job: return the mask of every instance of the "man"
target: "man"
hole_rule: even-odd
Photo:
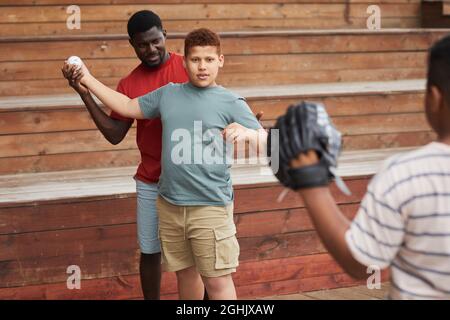
[[[160,118],[137,120],[137,135],[136,140],[141,156],[141,161],[135,174],[137,197],[137,232],[140,251],[140,277],[143,294],[145,299],[160,299],[161,265],[160,243],[158,237],[158,219],[155,204],[158,192],[157,183],[162,169],[160,164],[162,131]],[[146,10],[137,12],[129,19],[127,26],[129,41],[141,63],[127,76],[120,80],[116,90],[132,99],[157,89],[170,82],[177,83],[182,83],[188,80],[182,57],[166,50],[166,32],[163,28],[161,20],[155,13]],[[113,112],[109,116],[98,106],[87,88],[78,82],[69,80],[69,84],[77,91],[84,102],[97,127],[111,144],[118,144],[123,140],[133,123],[134,119],[125,118]],[[68,80],[67,74],[63,74]]]

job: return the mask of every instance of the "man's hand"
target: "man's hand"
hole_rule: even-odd
[[[89,89],[81,83],[81,79],[84,77],[86,68],[83,63],[81,68],[75,65],[71,65],[66,62],[65,62],[61,70],[63,74],[63,76],[67,79],[70,86],[80,95],[85,95],[89,94]]]

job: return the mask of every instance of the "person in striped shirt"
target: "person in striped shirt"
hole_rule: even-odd
[[[425,111],[428,122],[437,135],[437,140],[414,151],[389,158],[383,164],[381,169],[371,181],[354,220],[350,222],[340,211],[327,187],[308,188],[299,190],[319,235],[330,253],[347,273],[356,278],[363,279],[368,277],[368,266],[376,266],[381,269],[390,268],[390,280],[391,284],[388,299],[450,299],[450,36],[442,39],[433,45],[429,51],[427,83],[425,101]],[[290,162],[291,169],[317,163],[317,154],[311,150],[298,156]]]

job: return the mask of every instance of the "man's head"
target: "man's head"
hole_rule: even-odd
[[[429,50],[428,63],[427,87],[425,100],[427,120],[440,137],[450,134],[450,36],[447,36],[434,44]]]
[[[133,47],[138,58],[147,66],[151,68],[157,67],[167,60],[167,52],[165,47],[166,33],[163,29],[161,20],[158,15],[157,15],[151,11],[143,10],[144,11],[139,11],[132,15],[128,21],[127,28],[130,43]]]
[[[215,33],[207,29],[202,28],[193,31],[188,34],[185,39],[184,54],[184,61],[189,78],[191,83],[198,87],[208,87],[217,85],[215,81],[218,75],[219,68],[223,66],[224,62],[224,58],[221,53],[220,40],[219,36]]]

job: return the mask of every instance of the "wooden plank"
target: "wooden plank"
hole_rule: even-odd
[[[301,96],[295,98],[287,99],[282,96],[278,98],[269,99],[263,98],[247,98],[248,103],[254,113],[264,111],[264,121],[274,120],[281,115],[285,113],[289,105],[297,103],[301,100],[306,100],[322,102],[326,106],[328,114],[333,117],[338,116],[363,116],[376,114],[385,115],[391,113],[418,113],[423,111],[423,93],[413,93],[409,94],[384,94],[357,96],[330,97],[328,98]],[[96,128],[89,114],[86,110],[84,106],[76,106],[72,107],[63,107],[44,110],[37,109],[26,112],[2,112],[0,119],[0,134],[13,134],[36,133],[83,130],[91,130]],[[299,88],[295,91],[301,92],[303,88]],[[109,109],[105,111],[109,114]]]
[[[307,210],[302,208],[303,209],[295,209],[245,213],[239,213],[235,215],[235,222],[239,238],[253,237],[258,236],[269,236],[275,234],[281,234],[293,232],[310,231],[314,229],[312,222],[308,214]],[[353,219],[359,206],[358,204],[342,204],[338,206],[344,214],[350,219]]]
[[[329,297],[331,297],[331,300],[336,300],[340,298],[339,294],[344,290],[347,292],[353,292],[363,294],[361,298],[365,300],[369,300],[371,298],[378,300],[384,299],[387,294],[389,290],[389,282],[383,282],[380,289],[376,289],[372,290],[367,289],[366,285],[354,286],[342,288],[333,289],[329,289],[321,290],[327,292]],[[320,297],[314,297],[309,294],[318,292],[317,291],[308,292],[286,295],[278,295],[266,297],[262,298],[265,300],[320,300]],[[338,293],[334,296],[334,292]]]
[[[348,28],[359,29],[366,28],[367,18],[346,18],[343,16],[331,19],[323,19],[312,17],[299,19],[295,18],[291,19],[263,19],[259,18],[249,19],[211,19],[203,20],[199,19],[195,20],[164,20],[164,27],[170,32],[186,32],[200,27],[206,27],[212,30],[219,31],[262,30],[285,29],[283,30],[298,29],[344,29]],[[103,21],[97,22],[91,22],[87,21],[82,23],[82,28],[78,29],[68,30],[65,24],[60,22],[34,23],[8,23],[2,24],[2,35],[9,37],[22,37],[52,35],[87,35],[110,34],[122,34],[126,33],[126,22]],[[421,22],[419,17],[383,17],[382,24],[382,28],[419,28]]]
[[[136,223],[136,199],[134,195],[123,198],[115,199],[82,201],[67,203],[52,203],[35,206],[5,207],[0,210],[0,235],[23,233],[27,232],[54,231],[71,228],[108,226],[118,224]],[[236,213],[235,218],[239,238],[259,236],[265,236],[273,234],[313,230],[313,225],[305,209],[289,209],[264,212]],[[359,205],[354,204],[341,204],[340,208],[348,218],[353,218]]]
[[[245,97],[247,101],[252,102],[260,100],[299,98],[300,99],[328,97],[357,97],[362,95],[367,96],[380,96],[384,97],[396,94],[419,94],[424,92],[426,84],[426,79],[414,79],[410,80],[365,82],[330,83],[316,84],[264,86],[228,87],[228,89],[237,93]],[[3,97],[0,100],[0,112],[25,111],[58,110],[74,109],[82,107],[84,111],[84,104],[76,92],[68,95],[50,95]],[[101,104],[97,99],[97,104]],[[373,114],[373,110],[369,109]]]
[[[356,150],[377,149],[403,147],[422,146],[436,139],[436,134],[430,130],[419,132],[391,133],[393,134],[373,134],[369,135],[347,136],[343,136],[343,144],[344,150]]]
[[[222,36],[221,43],[225,55],[283,54],[302,53],[318,53],[357,52],[375,52],[426,51],[431,44],[446,34],[442,31],[428,32],[411,30],[411,32],[405,32],[399,31],[395,33],[369,33],[357,31],[352,34],[341,34],[331,31],[327,34],[320,34],[301,32],[284,35],[263,36],[266,33],[256,33],[252,36],[243,37],[237,32],[235,37]],[[5,46],[0,47],[0,61],[30,61],[61,60],[73,54],[76,47],[77,55],[85,59],[135,58],[135,54],[128,42],[127,38],[124,34],[123,39],[115,40],[102,39],[98,40],[47,41],[35,42],[12,42]],[[183,54],[184,46],[183,39],[168,39],[167,44],[167,50]],[[267,43],[272,43],[268,47]]]
[[[139,263],[138,264],[139,250],[130,246],[127,250],[119,249],[115,249],[114,246],[106,247],[102,250],[94,252],[85,252],[86,241],[78,242],[79,252],[68,252],[62,246],[58,255],[46,256],[37,245],[29,245],[30,250],[42,252],[42,256],[19,257],[8,260],[0,260],[1,271],[0,274],[0,287],[13,287],[57,282],[67,280],[68,276],[66,271],[69,266],[74,265],[80,267],[82,274],[82,279],[92,279],[108,277],[116,275],[125,275],[138,273]],[[133,239],[133,243],[136,243],[135,234],[130,232],[129,238]],[[48,246],[52,244],[45,242],[40,246]]]
[[[328,254],[317,254],[315,255],[301,256],[279,259],[267,260],[252,262],[241,261],[238,271],[233,276],[236,286],[238,287],[250,284],[255,285],[255,284],[274,283],[281,281],[286,281],[300,279],[310,279],[326,275],[338,275],[344,272]],[[138,265],[138,261],[135,257],[115,254],[98,254],[99,259],[91,262],[98,265],[89,266],[80,264],[82,278],[81,285],[83,291],[88,288],[84,285],[91,282],[89,280],[97,279],[101,280],[119,275],[124,278],[128,278],[137,273]],[[22,273],[15,271],[18,281],[11,280],[15,275],[11,273],[9,277],[2,278],[2,284],[1,288],[9,288],[34,285],[57,283],[64,280],[68,277],[66,271],[66,267],[78,259],[74,257],[61,257],[61,260],[66,260],[67,266],[62,262],[60,267],[51,270],[47,268],[48,272],[43,274],[44,265],[47,261],[38,261],[35,263],[36,273],[32,275],[27,273],[26,262],[22,267]],[[164,273],[162,284],[162,294],[176,293],[176,283],[174,278],[167,279],[168,273]],[[125,264],[129,266],[132,265],[133,272],[126,274],[122,269]],[[103,274],[93,274],[88,270],[94,270],[94,267],[98,271],[101,267]],[[113,258],[122,259],[121,262],[117,261],[115,266],[112,260]],[[28,276],[27,281],[23,279]],[[109,272],[104,272],[109,268]],[[98,290],[103,290],[102,286]],[[0,288],[0,292],[5,290]]]
[[[66,172],[58,172],[18,175],[1,176],[2,180],[2,187],[0,191],[2,195],[1,202],[3,208],[41,205],[48,202],[59,201],[73,203],[73,202],[94,200],[129,197],[135,193],[135,185],[131,178],[134,172],[135,167],[126,167],[128,168],[86,170]],[[262,201],[260,205],[270,205],[259,210],[274,210],[301,207],[301,202],[295,205],[297,198],[295,193],[281,201],[277,201],[278,194],[283,190],[271,173],[268,179],[274,182],[261,184],[249,184],[252,180],[247,180],[244,187],[236,186],[235,194],[238,200],[242,194],[244,203],[247,201],[248,192],[253,195],[260,193],[270,192],[267,188],[272,188],[275,198],[275,204]],[[365,176],[361,176],[356,179],[349,179],[350,188],[361,188],[359,184],[354,184],[359,180],[364,181]],[[256,209],[240,209],[241,203],[235,202],[235,212],[244,212],[259,211]],[[232,177],[236,174],[233,166]],[[76,177],[81,174],[87,177]],[[351,165],[356,166],[356,160]],[[269,167],[263,167],[269,171]],[[339,193],[338,198],[342,200]],[[122,172],[116,175],[117,171]],[[111,176],[106,175],[111,172]],[[286,207],[287,203],[291,205]]]
[[[5,208],[0,208],[0,234],[4,235],[29,232],[36,232],[52,230],[56,231],[66,229],[89,227],[112,226],[110,225],[136,223],[136,198],[134,194],[127,197],[116,199],[102,199],[57,203],[40,204],[35,206],[25,206]]]
[[[334,274],[332,275],[327,275],[303,279],[287,280],[269,283],[253,284],[239,287],[238,290],[240,298],[251,297],[261,297],[269,295],[291,294],[301,292],[306,292],[316,290],[328,289],[349,286],[354,286],[362,283],[361,281],[357,281],[345,274]]]
[[[424,78],[426,73],[424,68],[399,68],[395,69],[361,69],[355,70],[351,69],[333,70],[313,70],[298,72],[299,71],[291,72],[288,71],[284,72],[273,71],[267,72],[244,73],[238,72],[233,74],[227,73],[222,73],[218,79],[218,83],[224,86],[249,86],[272,85],[300,84],[315,83],[333,82],[380,81],[384,80],[389,81],[394,80],[415,79]],[[31,81],[26,81],[26,85],[35,86]],[[5,82],[5,87],[10,87],[9,82]],[[0,91],[2,88],[2,83],[0,83]],[[11,82],[18,84],[23,82]],[[14,92],[14,88],[9,89]],[[33,90],[31,87],[29,90]]]
[[[227,74],[269,72],[299,72],[317,70],[345,70],[368,69],[421,68],[425,67],[426,52],[380,52],[376,54],[368,53],[357,53],[347,54],[337,53],[306,55],[248,55],[227,56],[225,62],[225,66],[221,71],[221,75]],[[40,79],[62,79],[61,70],[63,60],[57,61],[4,62],[0,63],[1,76],[4,81],[31,80],[35,79],[38,74]],[[129,73],[137,64],[137,58],[120,58],[99,60],[85,59],[84,61],[93,75],[99,78],[119,77]]]
[[[90,4],[88,5],[97,4],[147,4],[148,2],[144,0],[100,0],[96,1],[90,0],[77,0],[77,4]],[[66,0],[22,0],[20,5],[32,5],[36,6],[43,5],[73,5],[72,1]],[[277,0],[225,0],[229,3],[309,3],[311,0],[283,0],[285,1]],[[223,3],[224,0],[155,0],[151,3],[160,4],[168,4],[197,3]],[[390,3],[394,2],[399,4],[402,3],[419,3],[421,0],[378,0],[377,3]],[[343,0],[316,0],[315,3],[347,3]],[[11,0],[3,0],[1,6],[5,6],[18,5],[17,1]],[[373,3],[373,0],[358,0],[356,1],[352,0],[349,2],[366,3]]]
[[[69,93],[73,93],[73,89],[69,87],[65,79],[59,79],[57,80],[48,80],[44,81],[40,80],[20,81],[0,81],[0,96],[12,96],[31,95],[52,94]],[[118,78],[106,78],[98,79],[104,84],[108,86],[112,89],[115,89],[121,78],[117,77]]]
[[[73,229],[28,233],[0,236],[0,242],[3,248],[0,257],[1,270],[0,275],[2,285],[9,287],[62,281],[68,277],[65,271],[69,265],[78,265],[83,271],[83,279],[90,279],[108,277],[117,274],[132,274],[138,271],[138,251],[134,224],[124,225],[106,226],[91,228]],[[307,256],[326,252],[320,240],[314,231],[279,234],[263,237],[238,238],[241,247],[240,262],[259,261],[271,259],[280,259],[299,256]],[[289,276],[285,268],[277,272],[273,267],[269,270],[263,263],[258,272],[262,274],[261,278],[265,280],[271,277],[284,277]],[[328,260],[326,269],[323,265],[310,270],[302,267],[302,275],[313,275],[318,272],[330,273],[330,264]],[[253,277],[251,273],[258,269],[255,264],[245,273],[247,277]],[[295,263],[292,267],[294,269],[293,274],[298,274],[299,264]],[[263,271],[272,270],[270,276]]]
[[[291,99],[287,99],[283,98],[266,100],[256,100],[246,99],[253,112],[260,111],[264,112],[263,120],[273,120],[287,111],[288,106],[298,103],[299,100],[316,101],[324,104],[329,115],[333,117],[338,116],[346,116],[351,115],[364,116],[369,114],[397,112],[401,113],[420,112],[423,110],[423,103],[424,93],[412,93],[410,94],[380,94],[374,95],[326,97],[308,97],[308,96]],[[20,123],[20,119],[15,123]]]
[[[289,192],[281,202],[277,201],[278,197],[284,188],[278,184],[259,187],[253,187],[246,189],[240,189],[235,192],[235,213],[241,213],[246,212],[282,210],[305,207],[302,200],[295,192]],[[345,203],[358,203],[365,192],[368,183],[367,178],[359,178],[357,179],[346,180],[349,188],[353,193],[351,196],[344,196],[332,183],[331,188],[332,192],[338,204]]]
[[[226,87],[266,86],[273,85],[305,84],[339,82],[353,82],[360,81],[364,82],[373,81],[386,81],[412,79],[423,79],[426,75],[424,64],[419,68],[371,69],[361,69],[355,70],[351,69],[333,70],[308,70],[300,72],[296,71],[287,71],[283,72],[273,71],[269,72],[223,73],[218,77],[218,83]],[[0,81],[0,95],[5,96],[18,96],[50,94],[73,93],[73,90],[67,85],[67,81],[61,75],[60,79],[46,80],[30,80]],[[106,78],[98,77],[97,79],[114,90],[121,77]]]
[[[398,114],[372,115],[345,117],[340,117],[332,118],[333,124],[343,133],[341,134],[350,136],[355,135],[362,135],[386,133],[391,133],[423,131],[429,130],[430,128],[426,120],[424,113],[420,112],[421,113]]]
[[[0,176],[1,185],[0,194],[0,202],[2,207],[14,207],[42,204],[48,201],[62,200],[72,202],[79,198],[100,200],[106,197],[113,198],[130,197],[135,191],[135,185],[131,178],[135,171],[135,167],[95,169],[73,171],[53,172]],[[344,152],[339,160],[338,173],[343,177],[357,177],[362,179],[375,173],[383,160],[391,155],[408,151],[404,149],[388,149],[386,150],[376,150]],[[266,162],[248,165],[233,165],[231,171],[232,180],[236,190],[247,190],[256,186],[261,189],[279,184]]]
[[[386,297],[389,291],[390,286],[390,282],[382,282],[381,284],[381,288],[379,289],[376,288],[372,289],[368,289],[367,286],[360,286],[353,288],[353,291],[369,296],[376,299],[386,299]]]
[[[133,13],[142,10],[152,10],[158,13],[162,20],[171,20],[186,19],[186,13],[189,12],[189,19],[217,19],[232,18],[237,19],[266,18],[305,18],[314,12],[316,17],[329,18],[338,17],[343,14],[345,7],[343,4],[332,4],[325,6],[310,4],[289,4],[285,5],[269,4],[238,4],[234,5],[224,4],[181,4],[177,5],[177,10],[173,10],[174,5],[142,5],[109,5],[106,11],[103,6],[94,5],[86,6],[80,6],[84,21],[98,21],[98,12],[102,12],[102,20],[107,21],[119,21],[126,22]],[[66,8],[62,6],[16,7],[11,7],[3,8],[4,14],[0,19],[0,23],[10,23],[19,22],[23,23],[36,22],[66,22],[67,17]],[[316,12],[323,8],[323,12]]]
[[[313,290],[343,286],[354,285],[358,283],[342,273],[336,273],[330,266],[336,266],[335,262],[326,254],[313,256],[264,261],[259,264],[242,262],[234,276],[239,298],[250,297],[262,297],[277,294],[284,294],[302,291]],[[83,299],[125,299],[140,298],[141,294],[138,275],[124,275],[90,280],[86,279],[82,280],[81,290],[67,290],[66,282],[6,288],[0,288],[0,299],[7,299]],[[176,297],[176,285],[174,273],[163,273],[161,293],[163,299]],[[270,282],[264,282],[264,278],[257,274],[261,267],[253,270],[253,266],[260,267],[262,263],[266,267],[261,271],[274,269],[277,276],[271,276]],[[306,277],[304,269],[317,268],[322,265],[328,267],[323,272]],[[287,275],[282,271],[289,271],[291,279],[287,280]],[[325,273],[332,270],[331,274]]]
[[[442,4],[442,14],[445,16],[449,16],[450,14],[450,3],[449,3],[446,1],[440,1]]]
[[[135,166],[140,162],[140,155],[136,147],[132,149],[109,151],[96,151],[73,153],[50,154],[19,157],[14,157],[0,158],[0,174],[7,174],[37,172],[67,170],[90,169],[112,167]],[[432,141],[436,138],[436,134],[430,130],[419,132],[409,132],[386,134],[376,134],[349,136],[343,136],[343,150],[359,150],[393,148],[422,146]]]
[[[177,4],[177,10],[173,10],[173,5],[156,4],[148,5],[108,5],[108,11],[102,5],[80,5],[80,9],[83,14],[83,21],[98,21],[98,12],[102,12],[102,20],[125,21],[136,11],[148,9],[156,11],[163,21],[167,20],[186,19],[186,13],[189,12],[189,19],[228,19],[233,18],[241,19],[264,18],[296,18],[301,19],[313,16],[317,19],[329,19],[338,18],[345,14],[352,17],[361,18],[367,18],[367,4],[353,4],[349,6],[350,11],[346,12],[346,4],[332,3],[326,5],[316,4],[271,4]],[[4,14],[0,19],[0,23],[29,22],[66,22],[68,15],[64,6],[34,6],[16,7],[11,6],[3,8]],[[416,3],[397,4],[383,3],[379,7],[386,17],[418,17],[420,13],[420,6]]]
[[[338,288],[340,289],[318,291],[306,293],[305,295],[312,298],[319,300],[379,300],[379,299],[357,291],[353,290],[353,288]]]
[[[18,112],[2,113],[0,119],[0,134],[5,135],[31,133],[56,132],[64,131],[69,132],[77,130],[89,130],[96,129],[95,124],[85,107],[73,107],[72,109],[66,108],[60,110],[29,112]],[[109,109],[104,109],[107,114],[110,113]],[[133,128],[135,127],[135,121]]]
[[[133,166],[136,167],[139,163],[141,158],[138,149],[131,150],[99,151],[92,152],[46,155],[42,155],[22,157],[0,158],[0,175],[10,174],[43,172],[88,169],[109,168]]]
[[[0,136],[0,157],[31,156],[64,153],[103,151],[122,150],[129,150],[136,149],[136,130],[132,127],[126,137],[119,145],[113,145],[108,142],[98,130],[75,131],[63,133],[64,132],[55,132],[34,134],[16,135],[8,135]]]
[[[61,131],[30,134],[10,134],[0,136],[0,158],[8,157],[29,156],[65,153],[72,153],[98,151],[125,150],[135,149],[136,129],[131,128],[125,139],[119,145],[113,145],[108,142],[99,131],[95,129],[85,130]],[[332,118],[334,124],[345,136],[400,133],[405,132],[422,132],[430,129],[422,111],[418,113],[392,114],[353,116],[341,116]],[[271,127],[274,120],[270,121],[264,121],[265,125]],[[86,123],[91,122],[87,118]],[[59,130],[64,130],[64,126]],[[63,126],[65,123],[59,123]]]
[[[89,228],[71,229],[56,231],[49,231],[18,234],[4,235],[0,236],[0,242],[3,249],[0,255],[0,260],[4,263],[24,263],[24,260],[38,261],[40,259],[53,258],[57,258],[61,256],[74,256],[83,257],[84,255],[102,252],[118,252],[137,249],[135,226],[134,224],[122,224],[124,225],[102,226]]]

